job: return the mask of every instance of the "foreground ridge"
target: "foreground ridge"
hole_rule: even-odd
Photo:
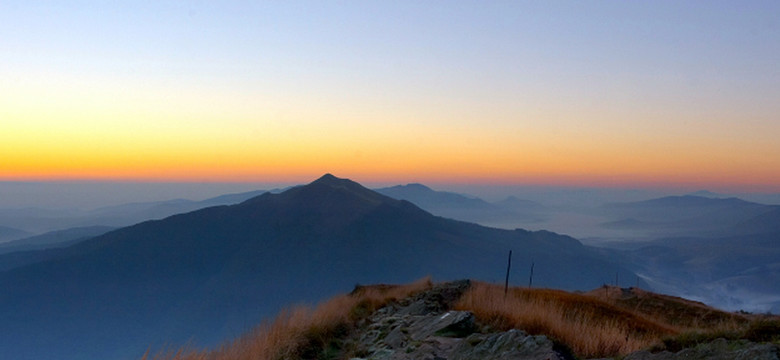
[[[489,359],[559,360],[620,358],[634,360],[731,359],[775,360],[780,358],[780,320],[776,317],[726,313],[685,299],[668,297],[635,289],[605,288],[589,293],[573,293],[549,289],[511,288],[505,294],[503,286],[467,280],[433,284],[427,278],[411,284],[357,286],[350,294],[339,296],[312,309],[296,308],[285,311],[272,323],[263,324],[253,332],[215,351],[179,351],[156,355],[153,359],[199,360],[246,359],[390,360],[411,359],[446,360]],[[668,308],[674,316],[664,313]]]
[[[513,329],[503,332],[491,331],[490,327],[480,328],[472,312],[451,310],[461,297],[471,287],[471,282],[467,280],[453,282],[440,284],[429,290],[395,303],[391,303],[377,311],[362,322],[350,341],[355,343],[355,354],[358,359],[378,360],[383,359],[538,359],[574,359],[571,355],[560,349],[549,339],[542,335],[533,336],[519,330]]]

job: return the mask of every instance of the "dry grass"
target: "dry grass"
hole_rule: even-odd
[[[512,288],[505,297],[503,287],[474,281],[470,290],[465,293],[456,305],[456,309],[473,312],[478,319],[490,325],[500,329],[518,328],[530,333],[546,335],[567,346],[578,355],[586,357],[602,357],[620,355],[648,347],[657,342],[659,338],[677,333],[679,329],[646,316],[626,310],[596,298],[556,290],[542,289]]]
[[[675,351],[681,348],[723,337],[729,339],[769,339],[774,342],[778,337],[770,334],[780,328],[780,322],[777,318],[765,319],[720,311],[699,303],[680,298],[646,292],[639,289],[623,289],[615,287],[604,287],[585,294],[578,294],[555,290],[544,289],[512,288],[505,297],[503,286],[475,282],[456,305],[457,309],[473,312],[478,319],[499,329],[519,328],[533,334],[547,335],[570,348],[574,353],[582,357],[609,357],[622,356],[634,351],[650,348]]]
[[[689,300],[630,289],[606,287],[584,294],[546,289],[512,288],[505,297],[503,286],[472,281],[472,285],[455,305],[456,310],[472,311],[479,321],[498,330],[520,329],[532,334],[547,335],[582,358],[617,357],[642,349],[668,350],[675,351],[719,338],[731,340],[742,339],[780,343],[780,318],[775,316],[743,315],[723,312]],[[146,354],[141,360],[225,360],[335,359],[349,354],[351,349],[345,349],[343,340],[356,325],[376,310],[392,301],[399,300],[433,287],[427,278],[408,285],[379,285],[358,287],[350,294],[336,297],[315,307],[298,306],[285,310],[271,322],[264,323],[246,335],[215,350],[194,350],[190,347],[160,352],[153,356]]]
[[[750,321],[748,317],[739,314],[726,312],[710,307],[702,303],[672,296],[649,292],[636,288],[625,289],[612,286],[605,286],[587,293],[586,295],[594,297],[635,313],[640,313],[676,327],[689,330],[696,329],[710,329],[720,331],[727,331],[740,329],[748,325]]]
[[[328,352],[339,350],[333,340],[344,335],[360,320],[370,315],[373,311],[390,302],[407,297],[415,293],[426,290],[433,285],[428,277],[407,285],[383,285],[356,288],[352,294],[338,296],[313,308],[305,306],[297,306],[283,311],[271,322],[264,323],[246,335],[213,351],[197,351],[186,348],[173,351],[162,351],[152,356],[146,353],[141,360],[276,360],[298,358],[329,358]]]

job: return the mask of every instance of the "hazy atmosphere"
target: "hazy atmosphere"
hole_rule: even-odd
[[[0,1],[0,335],[0,355],[15,359],[60,360],[125,359],[153,360],[300,359],[578,359],[672,360],[695,358],[776,358],[780,348],[780,1],[336,1],[111,1]]]

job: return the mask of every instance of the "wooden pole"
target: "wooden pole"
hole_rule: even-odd
[[[507,269],[506,273],[505,284],[505,297],[506,297],[508,290],[508,286],[510,273],[511,263],[512,254],[512,250],[510,250],[509,253]]]
[[[534,268],[534,264],[533,261],[531,266],[529,280],[529,286],[527,287],[531,288],[532,287],[533,275]]]

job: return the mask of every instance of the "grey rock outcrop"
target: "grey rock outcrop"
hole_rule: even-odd
[[[451,359],[456,360],[482,359],[487,360],[512,359],[564,359],[563,355],[554,349],[554,345],[546,336],[531,336],[522,331],[513,329],[506,332],[489,334],[472,334],[458,344],[458,347],[453,351]]]
[[[469,312],[449,310],[470,284],[466,281],[440,284],[413,298],[389,305],[376,311],[362,326],[358,336],[354,339],[356,359],[377,360],[398,360],[403,359],[438,360],[505,359],[544,360],[562,360],[569,358],[556,351],[553,342],[544,336],[531,336],[519,330],[483,333],[475,321],[474,315]]]
[[[576,359],[568,350],[542,335],[530,335],[521,330],[497,331],[480,324],[470,312],[453,310],[454,305],[471,284],[467,280],[436,285],[431,289],[412,297],[393,302],[377,310],[361,322],[345,341],[345,348],[354,360],[560,360]],[[632,353],[620,359],[629,360],[780,360],[780,346],[770,343],[756,343],[745,340],[734,340],[718,339],[713,341],[674,352],[652,352],[644,350]]]

